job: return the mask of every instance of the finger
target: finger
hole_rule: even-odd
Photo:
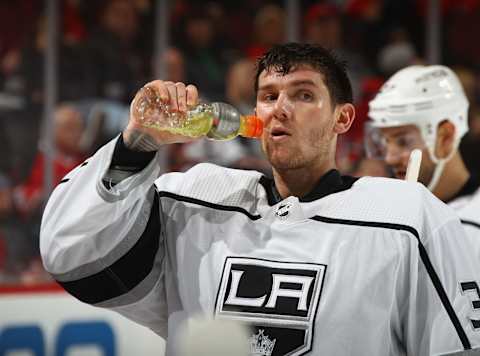
[[[184,83],[178,82],[175,84],[176,88],[177,98],[179,111],[182,112],[186,112],[187,108],[186,99],[186,87]]]
[[[168,103],[170,99],[169,92],[164,82],[162,81],[158,81],[159,83],[155,86],[157,89],[157,93],[163,103]]]
[[[156,80],[145,84],[144,89],[148,88],[149,89],[155,94],[155,96],[159,97],[162,102],[167,103],[168,103],[170,98],[169,93],[165,84],[166,82],[160,80]]]
[[[179,107],[178,108],[177,91],[175,84],[172,82],[165,82],[165,85],[168,91],[169,95],[169,99],[168,103],[171,111],[178,111]]]
[[[198,92],[197,88],[193,85],[192,86],[191,84],[186,87],[186,103],[187,107],[192,107],[198,104]]]

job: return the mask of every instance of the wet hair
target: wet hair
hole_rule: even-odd
[[[273,47],[257,60],[255,80],[255,94],[258,90],[259,75],[265,70],[268,71],[272,70],[280,74],[285,75],[303,65],[312,67],[324,76],[324,81],[329,91],[333,105],[348,103],[353,103],[353,97],[351,83],[346,72],[346,63],[338,58],[333,52],[321,46],[302,43],[288,43],[286,44],[276,45]]]

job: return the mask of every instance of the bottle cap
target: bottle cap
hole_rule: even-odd
[[[243,117],[244,121],[244,127],[241,133],[242,136],[252,138],[260,138],[263,132],[263,121],[258,117],[254,115],[247,115]]]

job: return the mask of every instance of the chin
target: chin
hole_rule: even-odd
[[[272,156],[274,157],[269,157],[269,161],[273,168],[274,168],[279,171],[280,170],[289,170],[302,168],[306,165],[304,164],[294,157],[290,156],[286,157]]]

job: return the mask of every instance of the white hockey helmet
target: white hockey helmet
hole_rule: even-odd
[[[426,145],[433,155],[438,124],[445,120],[450,120],[456,127],[456,138],[459,142],[468,130],[468,110],[469,104],[460,81],[454,72],[447,67],[439,65],[425,66],[416,65],[402,69],[392,76],[382,87],[374,99],[369,104],[369,111],[368,116],[373,120],[369,123],[374,127],[394,127],[414,124],[419,128]]]
[[[403,69],[394,74],[382,87],[377,95],[369,104],[370,127],[381,128],[409,125],[416,125],[419,129],[433,162],[437,164],[437,168],[429,185],[431,191],[437,184],[445,164],[453,155],[458,147],[461,139],[468,131],[468,110],[469,104],[461,83],[455,73],[447,67],[439,65],[424,66],[414,65]],[[455,127],[455,142],[453,150],[447,158],[441,159],[435,156],[435,146],[438,124],[445,120],[452,122]]]

